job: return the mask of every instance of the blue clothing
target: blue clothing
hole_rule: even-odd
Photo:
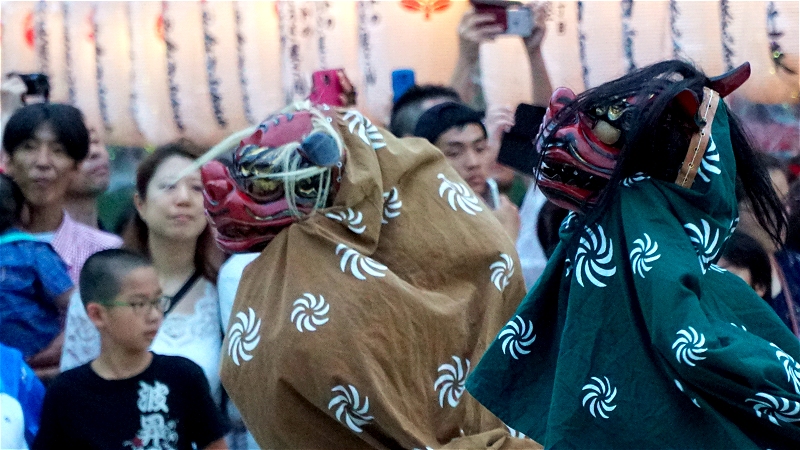
[[[800,330],[795,330],[792,324],[792,314],[799,323],[800,321],[800,286],[800,253],[785,248],[781,251],[777,252],[775,256],[777,262],[784,275],[785,284],[782,285],[782,290],[772,301],[772,307],[784,323],[794,332],[800,331]],[[794,311],[790,312],[786,294],[787,290],[791,295],[791,301]]]
[[[35,354],[47,346],[61,331],[61,320],[55,300],[73,287],[65,264],[49,244],[35,240],[31,235],[12,230],[0,235],[0,343],[18,349],[27,357]]]
[[[19,402],[23,413],[25,424],[25,438],[29,446],[33,444],[33,439],[38,431],[40,418],[45,391],[44,387],[31,368],[24,362],[20,351],[0,344],[0,393],[9,395]]]

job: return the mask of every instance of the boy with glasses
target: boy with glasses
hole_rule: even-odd
[[[202,448],[225,449],[226,425],[211,396],[208,384],[200,367],[186,358],[153,354],[149,348],[159,329],[169,300],[163,296],[155,270],[146,258],[127,250],[114,249],[97,252],[87,260],[82,270],[79,284],[80,294],[89,318],[100,332],[101,352],[98,358],[89,363],[63,373],[54,381],[45,398],[40,428],[33,448],[148,448],[181,449]]]

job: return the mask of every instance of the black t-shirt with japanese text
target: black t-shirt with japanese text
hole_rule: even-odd
[[[224,436],[229,427],[211,396],[208,383],[201,368],[187,358],[154,354],[151,364],[139,375],[123,380],[107,380],[100,377],[86,364],[63,373],[50,386],[45,397],[39,431],[32,449],[80,448],[88,449],[191,449],[193,443],[201,449]]]

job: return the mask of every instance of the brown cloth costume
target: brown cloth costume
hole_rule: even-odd
[[[332,205],[283,230],[244,271],[225,342],[221,373],[224,385],[259,444],[271,448],[440,448],[541,448],[535,442],[511,437],[502,423],[473,399],[464,389],[465,379],[526,294],[514,246],[487,206],[468,188],[435,147],[420,138],[399,139],[376,127],[355,110],[340,110],[332,123],[343,139],[346,156],[344,175]]]

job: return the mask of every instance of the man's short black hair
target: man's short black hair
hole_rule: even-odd
[[[58,140],[64,147],[68,155],[77,162],[82,161],[88,153],[89,147],[89,133],[85,125],[82,113],[76,108],[70,105],[54,103],[38,103],[25,106],[16,111],[11,117],[6,125],[3,137],[3,147],[10,156],[14,154],[18,147],[27,140],[33,138],[37,130],[43,125],[47,124],[51,126]]]
[[[21,214],[24,202],[24,197],[22,192],[14,180],[4,173],[0,173],[0,233],[4,232],[17,223]]]
[[[132,271],[138,268],[152,266],[151,261],[141,254],[124,249],[108,249],[96,253],[90,256],[84,264],[80,274],[79,287],[81,299],[84,305],[91,303],[98,303],[102,305],[107,305],[119,295],[123,279]]]
[[[460,103],[448,102],[434,106],[429,109],[420,117],[414,132],[414,136],[422,137],[434,144],[442,134],[455,127],[463,127],[469,124],[475,124],[480,126],[483,131],[485,138],[487,135],[485,127],[482,122],[484,114]]]
[[[728,261],[729,264],[735,267],[748,269],[751,275],[751,286],[755,288],[760,286],[764,288],[766,292],[764,296],[765,300],[769,300],[772,281],[771,266],[769,256],[760,243],[754,238],[740,231],[735,231],[728,240],[722,250],[721,257]]]
[[[457,92],[452,88],[440,85],[414,85],[405,92],[394,104],[392,109],[389,130],[396,136],[400,137],[413,135],[415,127],[420,117],[425,111],[423,104],[426,100],[439,99],[456,102],[462,101]]]

